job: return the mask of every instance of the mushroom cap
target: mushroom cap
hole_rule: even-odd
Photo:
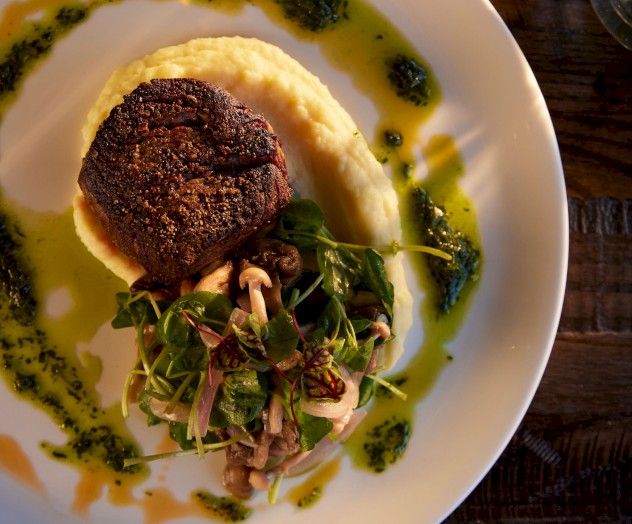
[[[273,285],[271,279],[264,269],[254,266],[250,266],[241,272],[239,276],[239,284],[242,289],[248,284],[259,284],[269,288]]]
[[[391,331],[389,325],[382,321],[374,321],[370,327],[370,330],[373,337],[378,337],[384,340],[388,339],[391,335]]]

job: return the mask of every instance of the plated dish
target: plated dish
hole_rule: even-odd
[[[444,339],[451,361],[435,367],[432,359],[447,354],[432,352],[433,335],[426,324],[417,321],[407,339],[405,356],[398,365],[425,366],[424,394],[417,404],[414,428],[405,457],[379,476],[357,469],[345,453],[332,464],[341,470],[325,484],[323,498],[305,511],[283,497],[296,486],[289,480],[276,506],[268,507],[254,499],[253,523],[295,517],[306,523],[323,519],[360,521],[397,514],[401,522],[435,522],[446,516],[480,480],[511,437],[533,394],[546,362],[559,318],[566,266],[567,234],[564,184],[555,138],[542,96],[522,55],[488,2],[461,3],[430,0],[422,2],[375,3],[411,42],[431,66],[443,92],[440,102],[422,128],[417,156],[424,167],[423,149],[437,136],[451,136],[462,156],[465,172],[459,183],[476,205],[485,260],[484,274],[459,331]],[[158,2],[122,3],[102,6],[85,22],[57,44],[50,55],[28,78],[5,115],[0,132],[0,179],[4,198],[52,217],[65,213],[73,197],[79,164],[80,130],[87,112],[112,70],[161,47],[203,36],[239,35],[254,36],[285,49],[320,77],[369,138],[379,116],[362,88],[328,62],[316,43],[298,39],[253,7],[218,12],[201,6]],[[50,460],[41,449],[40,442],[63,443],[62,435],[52,422],[6,390],[2,395],[3,407],[13,415],[0,421],[0,433],[16,441],[33,470],[29,488],[4,475],[1,499],[10,509],[13,520],[23,522],[35,512],[44,523],[86,517],[94,522],[125,521],[166,521],[180,515],[193,522],[200,520],[186,508],[191,491],[203,486],[218,494],[220,463],[201,464],[195,456],[153,466],[151,476],[135,490],[134,497],[156,503],[131,504],[111,499],[104,486],[88,486],[73,468]],[[107,320],[109,294],[96,297],[94,277],[101,274],[88,264],[84,274],[62,276],[47,305],[51,322],[63,322],[67,329],[86,329],[78,351],[99,356],[104,365],[97,389],[105,406],[117,402],[131,357],[126,351],[130,344],[129,334],[113,333],[108,324],[89,326],[91,315],[72,306],[82,288],[92,290],[91,300],[82,299],[96,319]],[[163,439],[147,429],[141,416],[128,421],[133,433],[148,451],[164,448]],[[417,312],[423,296],[411,270],[409,276]],[[93,495],[83,499],[76,494],[83,490]],[[34,263],[46,267],[45,254]],[[66,292],[65,280],[78,284]]]

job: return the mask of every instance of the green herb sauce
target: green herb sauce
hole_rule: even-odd
[[[337,476],[341,466],[341,457],[339,453],[337,456],[320,465],[305,479],[298,485],[288,491],[287,498],[292,504],[301,509],[308,509],[321,500],[326,491],[325,488],[330,481]]]
[[[20,241],[24,238],[23,234],[10,219],[4,212],[0,217],[0,245],[2,245],[2,252],[0,252],[0,288],[6,299],[4,307],[8,309],[8,314],[20,324],[27,326],[31,324],[36,314],[37,304],[31,292],[31,281],[29,274],[25,272],[22,266]]]
[[[342,18],[346,17],[346,2],[339,0],[276,0],[276,2],[282,9],[286,17],[301,28],[309,31],[318,32],[333,26]]]
[[[213,495],[209,492],[200,490],[192,493],[192,499],[196,502],[200,504],[209,512],[209,516],[214,517],[226,522],[237,522],[246,520],[251,516],[252,510],[245,505],[229,497],[221,497]]]
[[[349,75],[356,90],[369,98],[378,114],[378,123],[370,140],[375,144],[376,154],[387,159],[388,153],[379,149],[385,129],[395,129],[408,140],[411,146],[419,140],[419,127],[432,113],[441,99],[440,87],[430,65],[419,54],[413,46],[383,14],[372,6],[362,1],[328,2],[337,5],[337,19],[332,23],[328,23],[323,30],[314,32],[305,29],[278,6],[280,0],[256,0],[255,4],[263,7],[271,18],[284,26],[297,37],[317,44],[331,65]],[[400,150],[396,157],[401,162],[412,162],[412,150]],[[407,68],[417,73],[406,75],[401,72]],[[422,71],[425,78],[421,82]],[[421,90],[425,94],[419,98]],[[317,0],[315,4],[324,3]]]
[[[421,182],[401,174],[395,176],[395,184],[400,196],[400,209],[406,242],[419,243],[429,240],[426,232],[420,230],[420,220],[414,196],[416,191],[420,189],[427,193],[434,203],[443,209],[445,219],[451,228],[462,233],[475,248],[481,245],[476,210],[472,202],[459,185],[459,180],[465,173],[463,161],[453,138],[448,135],[437,135],[430,138],[423,148],[423,154],[428,170],[428,176]],[[413,257],[422,281],[422,286],[429,294],[427,310],[423,316],[439,316],[447,309],[436,305],[442,303],[441,290],[432,280],[426,257]],[[467,309],[466,305],[480,275],[482,264],[482,256],[479,248],[477,253],[478,263],[465,283],[461,292],[462,298],[450,309],[450,315],[444,322],[451,323],[450,317],[458,317],[460,320]]]
[[[400,419],[396,415],[387,419],[383,422],[374,426],[366,432],[363,450],[368,458],[367,466],[378,474],[385,471],[388,466],[393,464],[402,457],[407,447],[410,433],[410,429],[409,422],[405,419]]]
[[[38,61],[48,55],[57,40],[86,20],[93,9],[110,1],[106,0],[93,3],[90,7],[79,4],[71,3],[64,5],[55,5],[47,10],[44,16],[35,20],[22,21],[21,25],[15,29],[10,30],[11,37],[0,44],[0,55],[3,59],[0,63],[0,118],[17,93],[20,84]],[[19,11],[19,6],[11,5],[12,8],[17,9],[16,18],[25,15]],[[12,19],[7,23],[11,26]],[[4,32],[9,32],[8,27]]]
[[[437,306],[441,301],[440,292],[428,268],[426,256],[410,254],[421,288],[426,291],[426,297],[421,306],[420,317],[423,327],[424,339],[421,346],[403,371],[385,378],[408,396],[405,402],[381,386],[376,388],[369,412],[358,429],[351,437],[346,445],[356,467],[376,472],[384,465],[384,469],[404,452],[407,439],[402,438],[401,445],[394,446],[396,431],[384,431],[395,418],[399,423],[408,425],[406,433],[400,425],[401,435],[414,432],[416,406],[430,390],[444,368],[453,358],[447,350],[447,345],[457,334],[467,312],[477,283],[477,279],[469,279],[461,291],[459,299],[446,314]],[[452,226],[467,235],[474,245],[480,246],[477,217],[473,205],[458,184],[459,180],[465,173],[463,162],[453,139],[446,135],[439,135],[431,138],[423,148],[425,161],[428,167],[428,177],[421,182],[406,176],[402,173],[395,177],[395,185],[399,194],[405,241],[412,244],[420,242],[419,221],[411,204],[412,192],[420,186],[429,193],[436,202],[444,208]],[[482,265],[480,261],[476,275],[479,279]]]
[[[0,227],[3,250],[0,259],[2,286],[0,291],[0,357],[2,364],[2,376],[8,387],[49,414],[67,436],[67,443],[60,446],[44,442],[40,445],[51,457],[72,463],[104,466],[113,484],[120,485],[122,479],[138,476],[142,468],[123,469],[123,460],[137,454],[137,447],[124,427],[119,407],[103,408],[94,388],[100,377],[100,363],[75,355],[75,342],[90,340],[98,327],[110,314],[98,290],[114,279],[103,275],[99,262],[91,260],[73,233],[71,215],[41,214],[20,210],[21,226],[17,228],[13,213],[5,212],[0,215]],[[75,301],[67,313],[59,317],[45,312],[49,293],[63,286]],[[34,261],[39,261],[36,271]]]
[[[322,484],[313,488],[305,495],[297,501],[296,505],[300,508],[305,508],[310,507],[320,500],[323,494],[323,489]]]

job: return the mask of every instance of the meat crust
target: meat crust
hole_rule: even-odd
[[[88,203],[102,225],[120,251],[139,262],[146,270],[150,279],[163,284],[178,282],[240,246],[245,240],[274,219],[290,200],[293,191],[288,184],[285,160],[278,141],[267,121],[253,112],[221,88],[199,80],[174,78],[154,80],[141,84],[118,105],[101,125],[83,162],[78,181]]]

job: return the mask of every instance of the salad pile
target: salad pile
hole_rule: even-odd
[[[235,497],[249,498],[255,490],[267,490],[273,502],[282,476],[299,474],[320,461],[354,429],[362,418],[362,408],[372,396],[375,381],[399,392],[375,374],[380,368],[380,354],[392,337],[394,290],[386,275],[383,258],[377,249],[337,242],[324,225],[323,211],[311,200],[294,199],[274,223],[197,278],[180,283],[178,291],[141,291],[117,294],[119,310],[111,325],[116,328],[135,327],[139,353],[126,381],[122,400],[124,415],[135,401],[148,418],[148,425],[168,423],[170,435],[182,449],[173,453],[127,459],[126,467],[168,456],[224,450],[227,458],[222,482]]]

